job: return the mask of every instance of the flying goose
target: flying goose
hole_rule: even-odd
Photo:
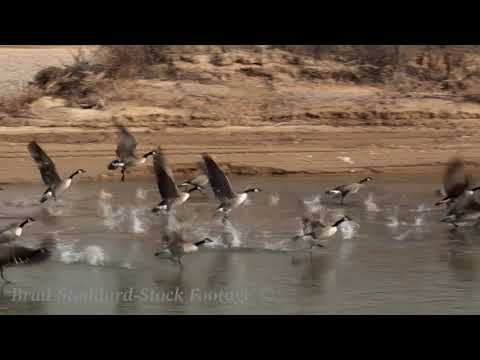
[[[24,226],[30,223],[36,221],[32,218],[28,216],[25,220],[20,223],[17,222],[9,224],[1,229],[0,230],[0,244],[7,243],[11,243],[20,238],[23,232],[23,230]]]
[[[352,221],[348,216],[344,216],[332,224],[327,224],[319,220],[312,220],[304,219],[304,221],[309,222],[310,232],[306,233],[304,237],[308,236],[308,241],[312,249],[315,246],[324,247],[324,244],[327,239],[335,235],[337,232],[339,225],[346,221]]]
[[[373,180],[374,179],[370,177],[366,177],[358,182],[347,185],[342,185],[330,190],[326,190],[326,194],[335,195],[341,195],[341,204],[343,205],[345,197],[350,194],[354,194],[358,192],[366,183]]]
[[[51,253],[51,247],[52,243],[50,239],[45,239],[39,248],[33,248],[16,245],[13,246],[13,251],[15,255],[12,254],[10,247],[4,245],[0,245],[0,276],[3,281],[7,283],[11,283],[11,281],[7,280],[4,275],[4,267],[11,267],[19,265],[26,265],[33,264],[45,261],[50,257]]]
[[[261,191],[261,188],[249,188],[239,193],[234,193],[230,183],[228,179],[224,173],[212,158],[207,154],[203,154],[202,157],[204,161],[209,182],[220,204],[217,210],[225,213],[225,214],[244,203],[248,196],[248,193]]]
[[[464,163],[462,159],[457,157],[450,160],[447,165],[446,171],[444,175],[443,182],[443,191],[444,195],[443,199],[435,204],[437,206],[444,204],[449,204],[462,195],[468,188],[471,181],[470,176],[466,176],[464,168]]]
[[[119,132],[119,139],[118,144],[116,150],[116,154],[118,158],[112,161],[108,166],[108,170],[115,170],[120,167],[122,176],[121,181],[124,182],[125,180],[125,173],[128,168],[134,167],[140,165],[145,164],[149,156],[154,155],[156,151],[151,151],[145,154],[140,158],[137,157],[136,152],[137,143],[135,139],[131,133],[127,129],[127,128],[121,125],[117,125]]]
[[[154,170],[157,181],[158,189],[162,198],[162,200],[157,206],[152,209],[152,212],[157,213],[162,210],[166,210],[168,211],[185,202],[189,199],[190,195],[193,191],[198,190],[197,187],[192,188],[185,192],[180,191],[174,181],[172,172],[161,149],[157,148],[155,152],[153,160]]]
[[[184,254],[198,251],[200,246],[213,241],[207,238],[197,242],[187,241],[183,235],[178,231],[171,231],[163,236],[162,240],[166,249],[168,249],[171,255],[173,260],[177,260],[178,264],[182,265],[181,259]],[[155,256],[158,256],[164,253],[164,250],[159,252],[155,253]]]
[[[205,187],[208,185],[209,181],[207,176],[203,174],[202,174],[195,177],[180,184],[179,187],[184,187],[193,186],[194,189],[197,190],[203,194],[205,193]]]
[[[480,186],[469,190],[464,191],[462,195],[458,196],[453,203],[450,203],[450,206],[446,216],[440,220],[443,222],[450,223],[456,227],[458,227],[458,223],[461,222],[476,220],[480,220],[480,203],[477,199],[476,191],[480,190]]]
[[[42,179],[47,187],[46,191],[42,195],[40,202],[42,203],[46,202],[49,198],[53,197],[56,202],[57,195],[58,195],[70,188],[73,179],[76,175],[87,172],[85,170],[79,169],[74,172],[67,178],[63,180],[59,177],[54,163],[50,158],[36,142],[33,141],[28,144],[28,149],[33,160],[37,163]]]

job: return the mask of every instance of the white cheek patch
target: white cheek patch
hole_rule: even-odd
[[[23,231],[24,230],[20,227],[18,227],[15,232],[15,234],[17,237],[21,236],[21,235]]]

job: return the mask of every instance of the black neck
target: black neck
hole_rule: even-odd
[[[147,158],[155,153],[152,151],[149,152],[143,155],[143,158]]]
[[[187,189],[187,193],[191,193],[195,191],[200,191],[200,188],[198,186],[194,186],[194,187],[188,190]]]
[[[22,228],[30,221],[27,219],[25,220],[21,223],[20,223],[19,227]]]
[[[480,190],[480,187],[476,187],[470,190],[474,192]]]
[[[76,171],[69,176],[70,179],[74,179],[73,178],[80,173],[80,170],[78,170]]]
[[[334,223],[333,227],[337,227],[347,219],[345,217],[339,220],[335,223]]]
[[[365,178],[361,180],[358,182],[362,184],[368,181],[370,179],[367,178]]]
[[[255,192],[257,190],[254,188],[248,188],[250,189],[246,189],[246,190],[242,192],[245,193]]]

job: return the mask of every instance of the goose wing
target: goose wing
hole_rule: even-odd
[[[180,195],[178,188],[173,179],[173,175],[171,170],[167,163],[164,155],[161,149],[158,147],[156,155],[154,155],[153,161],[154,171],[157,179],[157,183],[160,194],[163,199],[170,199],[179,197]]]
[[[464,164],[463,160],[460,158],[452,158],[449,162],[444,176],[443,185],[444,190],[447,196],[452,197],[457,197],[463,194],[464,191],[468,188],[469,184],[469,178],[465,175]]]
[[[61,180],[57,172],[54,162],[50,158],[37,143],[34,141],[28,144],[28,149],[33,160],[37,163],[42,179],[47,186],[51,187],[60,184]]]
[[[116,151],[116,154],[121,161],[126,161],[130,159],[135,159],[137,158],[135,153],[137,145],[136,141],[132,134],[127,130],[127,128],[119,124],[117,127],[119,131],[119,140]]]
[[[207,176],[214,192],[218,200],[222,202],[228,199],[233,199],[235,196],[230,183],[228,179],[224,173],[212,158],[207,154],[202,155],[206,169]]]
[[[37,263],[46,260],[51,254],[50,250],[44,247],[36,248],[32,248],[21,246],[14,246],[0,245],[0,265],[23,264],[28,264]],[[13,253],[16,256],[13,259]]]
[[[188,181],[189,184],[199,186],[205,186],[207,185],[209,181],[207,176],[203,174],[202,174]]]
[[[480,212],[480,203],[478,199],[476,194],[471,195],[466,192],[457,198],[447,213],[447,215],[459,215],[464,214],[470,212]]]

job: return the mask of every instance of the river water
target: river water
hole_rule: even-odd
[[[37,201],[44,188],[39,185],[8,186],[0,195],[0,227],[28,215],[38,220],[26,228],[19,244],[36,247],[45,236],[55,237],[57,243],[51,258],[43,263],[6,268],[5,275],[14,284],[2,285],[0,293],[0,314],[452,314],[477,313],[480,306],[480,251],[479,230],[467,227],[451,232],[449,225],[438,222],[444,212],[434,206],[439,179],[414,177],[390,178],[379,176],[340,207],[337,200],[323,194],[326,189],[355,179],[348,177],[309,177],[290,176],[286,177],[240,177],[231,179],[237,189],[252,186],[260,186],[265,191],[252,194],[249,203],[231,212],[231,226],[226,228],[212,216],[217,204],[211,193],[206,196],[196,193],[191,200],[177,212],[177,220],[191,238],[200,239],[208,236],[216,242],[182,258],[183,267],[164,256],[156,257],[167,218],[149,211],[160,199],[153,182],[101,183],[77,183],[56,203],[40,206]],[[331,210],[335,216],[347,215],[353,220],[344,224],[324,249],[307,250],[290,240],[300,229],[299,217],[302,213],[298,204],[300,198],[311,207],[322,206]],[[223,236],[227,236],[234,246],[226,249],[219,244]]]

